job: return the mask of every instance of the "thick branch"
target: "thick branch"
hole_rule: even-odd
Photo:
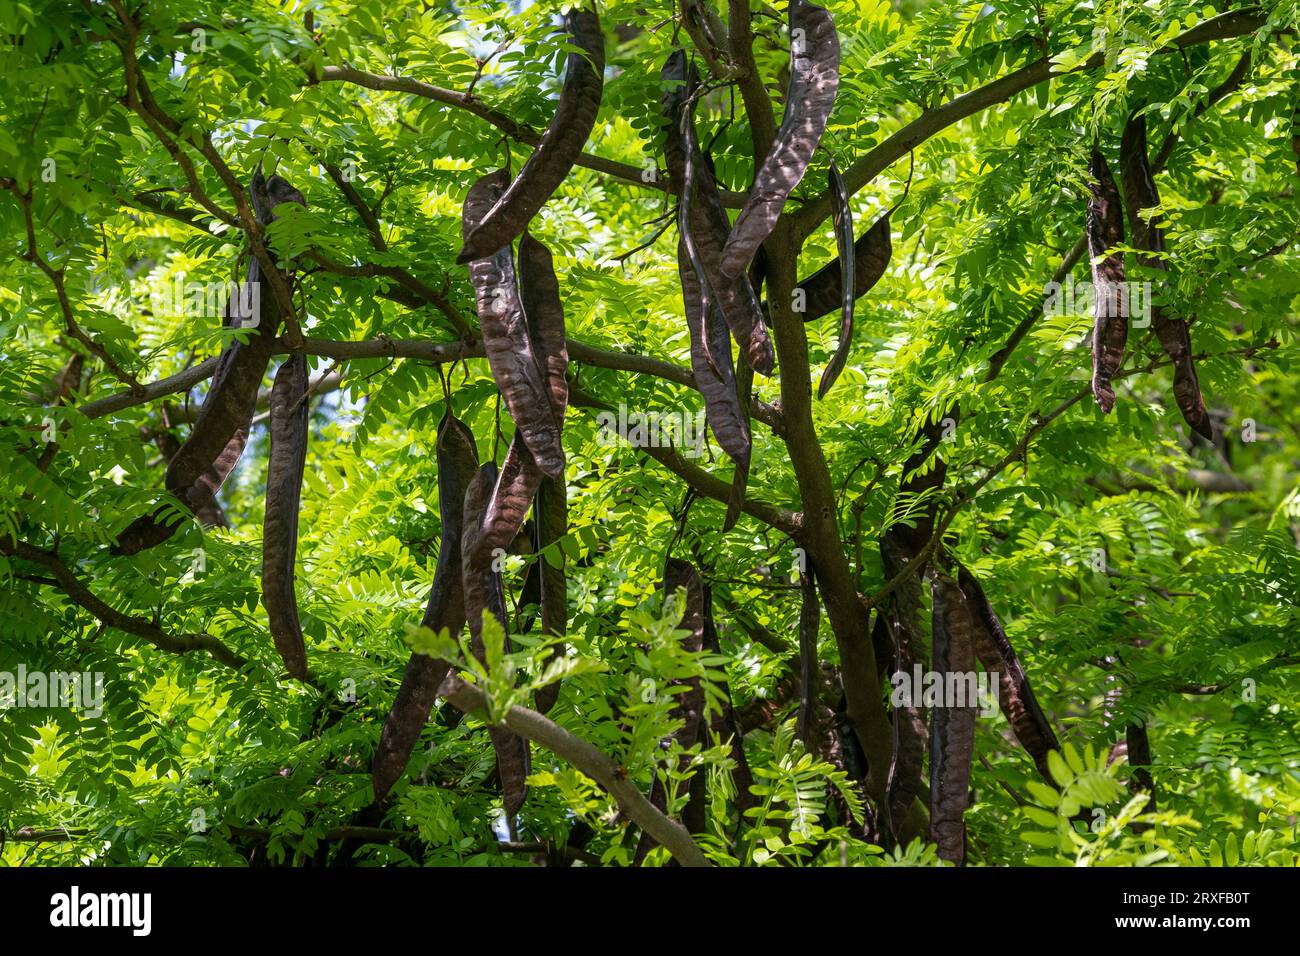
[[[314,80],[318,82],[347,82],[373,90],[411,94],[465,110],[484,120],[514,140],[535,147],[542,137],[538,132],[517,122],[473,95],[435,86],[410,77],[373,74],[347,66],[326,66]],[[651,181],[646,181],[644,170],[639,167],[583,153],[575,164],[644,188],[664,192],[671,190],[666,172],[658,170]],[[738,209],[744,205],[744,193],[722,192],[724,204]]]
[[[149,620],[120,612],[105,603],[86,587],[73,571],[62,560],[55,551],[40,548],[23,541],[12,542],[8,539],[0,539],[0,552],[42,566],[51,572],[61,590],[75,603],[92,614],[105,625],[140,638],[159,649],[177,654],[204,652],[220,663],[237,670],[242,669],[248,662],[218,639],[205,633],[174,635],[167,633]]]
[[[666,816],[650,803],[628,776],[627,771],[591,744],[571,733],[535,711],[513,705],[506,714],[503,723],[509,730],[551,751],[597,782],[613,796],[623,811],[647,833],[668,850],[682,866],[707,867],[709,863],[686,829],[679,823]],[[486,698],[482,691],[452,674],[442,685],[439,693],[462,711],[470,714],[486,708]]]
[[[674,448],[654,447],[640,447],[636,449],[652,458],[677,475],[700,495],[724,503],[729,502],[732,491],[730,482],[718,478],[691,462]],[[760,521],[788,534],[797,534],[802,525],[802,516],[747,496],[741,510]],[[573,406],[604,411],[614,411],[610,405],[578,387],[570,386],[570,401]]]

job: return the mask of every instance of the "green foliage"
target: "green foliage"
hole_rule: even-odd
[[[715,863],[755,865],[937,865],[923,822],[888,851],[865,839],[870,805],[848,765],[795,739],[798,591],[787,584],[797,541],[749,516],[722,535],[723,501],[684,498],[683,481],[626,444],[604,441],[591,410],[574,402],[565,425],[570,534],[545,552],[507,558],[510,620],[485,625],[486,663],[470,654],[466,637],[415,629],[432,582],[441,530],[434,431],[447,405],[474,430],[481,459],[501,460],[512,428],[483,359],[436,367],[407,345],[455,344],[477,325],[466,271],[454,265],[467,186],[506,159],[517,171],[532,147],[485,121],[484,109],[540,131],[552,115],[565,43],[553,29],[558,0],[515,8],[314,1],[311,25],[274,3],[161,0],[142,7],[137,67],[175,128],[165,139],[123,99],[127,74],[112,5],[0,1],[0,237],[0,536],[55,553],[96,604],[38,563],[0,552],[0,671],[101,673],[103,713],[57,707],[0,709],[0,832],[67,830],[69,842],[1,841],[0,864],[231,865],[349,861],[371,865],[526,865],[493,835],[502,806],[485,724],[559,683],[552,719],[608,754],[645,793],[658,774],[675,815],[703,777],[707,820],[697,839]],[[955,508],[944,543],[981,580],[1065,746],[1042,782],[1001,716],[978,721],[968,825],[972,865],[1295,865],[1300,848],[1300,405],[1295,110],[1300,100],[1300,6],[1293,0],[1260,3],[1260,29],[1163,53],[1173,38],[1229,8],[1191,0],[955,3],[829,0],[842,41],[843,82],[824,144],[787,209],[806,209],[824,189],[830,154],[846,171],[919,116],[1049,56],[1054,75],[928,136],[852,196],[859,233],[892,205],[894,257],[882,281],[858,302],[855,344],[839,384],[811,412],[854,585],[866,597],[886,583],[877,540],[930,504]],[[312,374],[343,377],[314,396],[298,550],[298,601],[315,683],[288,681],[268,635],[260,583],[267,438],[261,419],[219,501],[230,527],[204,527],[163,493],[164,437],[184,438],[208,384],[92,415],[128,387],[103,358],[143,384],[185,372],[229,343],[218,316],[162,307],[176,281],[213,284],[244,277],[246,238],[201,200],[233,216],[237,205],[212,155],[242,184],[259,160],[301,188],[309,200],[267,230],[277,260],[296,260],[307,336],[318,343],[370,342],[363,358],[324,344],[311,353]],[[1189,437],[1171,400],[1171,376],[1149,331],[1132,331],[1116,412],[1103,417],[1087,396],[1089,314],[1042,315],[1043,287],[1083,229],[1087,150],[1095,139],[1114,166],[1121,128],[1133,110],[1146,110],[1154,149],[1172,144],[1159,181],[1170,272],[1158,281],[1127,256],[1132,278],[1153,280],[1155,301],[1190,318],[1202,387],[1222,434],[1213,444]],[[673,227],[650,240],[672,201],[656,188],[577,166],[530,227],[554,252],[572,341],[688,366]],[[637,170],[663,166],[658,71],[674,41],[671,2],[603,2],[610,69],[590,154]],[[580,823],[593,832],[583,851],[610,865],[631,862],[639,833],[606,792],[555,755],[536,747],[520,838],[562,848]],[[389,805],[371,808],[370,762],[411,650],[448,659],[489,696],[483,720],[438,703]],[[713,589],[721,649],[692,655],[655,591],[668,549],[701,565]],[[573,360],[574,384],[601,401],[645,412],[697,415],[700,395],[670,379]],[[699,130],[726,188],[747,189],[755,164],[739,92],[724,87],[698,104]],[[741,714],[756,806],[737,812],[738,768],[728,740],[708,735],[683,751],[675,705],[689,680],[700,681],[711,715],[730,703]],[[781,435],[755,419],[750,499],[798,512],[807,493]],[[568,638],[550,641],[515,602],[526,571],[563,554],[569,581]],[[898,494],[919,424],[943,420],[957,403],[962,415],[939,452],[948,481],[921,496]],[[130,558],[108,548],[128,522],[163,505],[184,519],[172,540]],[[1128,723],[1148,728],[1157,810],[1150,810],[1129,765],[1106,759]],[[315,76],[342,65],[473,96],[474,106]],[[789,45],[777,20],[756,16],[755,63],[768,88],[780,91]],[[159,647],[152,633],[219,640],[243,665]],[[804,327],[814,380],[839,342],[830,316]],[[830,223],[819,223],[802,248],[798,272],[806,276],[835,255]],[[767,407],[791,408],[781,369],[754,389]],[[996,378],[988,364],[1028,315],[1038,317]],[[60,401],[54,381],[74,354],[86,363],[79,386]],[[397,835],[374,843],[330,836],[363,820]],[[696,465],[729,483],[731,465],[712,439]],[[337,169],[381,226],[377,237],[327,169]],[[837,677],[839,648],[828,622],[820,636],[821,663]],[[60,271],[69,312],[96,350],[71,332],[59,290],[38,262]],[[1242,82],[1213,105],[1206,103],[1248,52]]]

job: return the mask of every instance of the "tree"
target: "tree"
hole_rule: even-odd
[[[989,3],[602,4],[598,16],[547,2],[520,10],[315,2],[299,16],[269,5],[50,3],[6,10],[6,88],[0,99],[3,322],[0,643],[0,804],[4,862],[208,863],[961,864],[1296,862],[1300,560],[1296,348],[1298,134],[1294,2],[1225,9],[1187,3]]]

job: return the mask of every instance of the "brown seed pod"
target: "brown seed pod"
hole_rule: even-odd
[[[751,435],[744,419],[737,395],[737,385],[732,366],[730,349],[725,326],[716,320],[716,314],[706,313],[697,274],[688,261],[684,242],[679,241],[678,265],[690,341],[692,370],[705,402],[706,417],[720,445],[732,458],[738,468],[748,469],[751,451]],[[712,352],[717,368],[710,367],[706,342],[714,345]]]
[[[262,593],[273,641],[290,675],[302,680],[307,680],[307,659],[304,639],[300,624],[295,591],[295,565],[301,492],[309,432],[306,392],[309,384],[306,356],[297,352],[285,360],[277,371],[270,396],[270,450],[268,459],[263,538]]]
[[[501,573],[494,569],[496,559],[477,545],[484,532],[484,519],[498,481],[496,465],[490,461],[483,464],[466,490],[462,537],[462,574],[466,616],[471,635],[474,654],[481,661],[487,659],[482,629],[484,611],[491,611],[504,631],[508,624]],[[512,821],[526,798],[526,780],[529,770],[528,742],[502,727],[491,726],[489,733],[497,760],[497,768],[503,792],[503,807],[508,820]],[[510,653],[510,642],[507,634],[504,649]]]
[[[686,590],[686,602],[684,614],[678,628],[689,633],[682,639],[682,646],[689,652],[698,653],[702,650],[704,641],[704,586],[699,574],[691,563],[670,557],[666,562],[662,592],[666,599],[679,589]],[[704,724],[705,698],[698,678],[692,678],[688,683],[688,691],[676,697],[675,713],[684,722],[672,737],[684,749],[689,749],[697,742]],[[657,772],[647,799],[662,812],[666,807],[666,790]],[[641,865],[649,852],[658,843],[647,833],[643,832],[634,855],[634,865]],[[689,757],[679,762],[679,768],[689,762]]]
[[[554,420],[562,429],[568,395],[566,376],[568,362],[563,309],[550,251],[528,233],[520,241],[519,276],[520,299],[529,347],[527,353],[535,364],[537,378],[545,384],[545,396]],[[509,447],[484,517],[484,532],[475,545],[490,553],[496,549],[505,550],[519,533],[530,505],[543,478],[518,429]],[[563,481],[563,472],[556,480]]]
[[[991,606],[981,584],[964,566],[958,565],[957,581],[972,612],[974,624],[973,633],[976,653],[986,672],[998,674],[999,684],[999,704],[1018,741],[1030,755],[1045,780],[1051,781],[1047,763],[1047,753],[1060,747],[1053,727],[1039,705],[1021,662]]]
[[[491,256],[470,263],[470,277],[475,289],[480,327],[486,354],[493,377],[504,398],[508,410],[537,466],[545,476],[553,478],[563,473],[564,457],[560,433],[561,426],[552,408],[551,388],[537,360],[516,281],[513,251],[507,246]],[[503,169],[482,178],[471,187],[463,206],[463,218],[466,234],[479,220],[486,208],[504,187],[506,175]]]
[[[790,6],[791,76],[783,119],[771,149],[757,172],[748,197],[726,243],[721,264],[722,275],[733,278],[742,275],[761,244],[771,232],[791,191],[802,179],[830,118],[839,85],[840,48],[830,12],[805,0],[792,0]]]
[[[667,60],[660,76],[666,87],[662,107],[667,121],[665,155],[671,185],[679,200],[679,220],[682,238],[686,240],[688,257],[696,273],[698,288],[722,317],[750,367],[760,374],[770,375],[775,367],[775,351],[764,322],[762,307],[747,275],[730,280],[722,275],[720,268],[722,250],[731,228],[710,163],[696,149],[692,110],[688,104],[698,81],[693,70],[688,70],[685,52],[677,50]],[[722,350],[710,342],[705,348],[710,367],[721,376]],[[686,190],[688,180],[694,189]],[[725,348],[730,362],[730,347]]]
[[[524,309],[531,345],[541,373],[548,387],[552,413],[558,425],[562,428],[568,401],[567,369],[568,361],[564,311],[550,250],[530,233],[526,232],[520,241],[518,273],[521,303]]]
[[[887,779],[888,811],[893,838],[900,839],[908,814],[921,791],[922,775],[929,737],[926,708],[920,694],[914,689],[910,700],[894,707],[892,717],[893,753]],[[921,603],[921,579],[914,575],[897,588],[888,605],[879,609],[872,643],[888,645],[888,657],[894,661],[890,671],[891,685],[900,674],[907,680],[912,680],[917,666],[924,667],[925,655],[924,639],[920,629]],[[889,532],[882,542],[881,550],[887,575],[892,578],[903,570],[908,562],[898,538]]]
[[[1147,252],[1138,256],[1139,263],[1149,268],[1168,271],[1163,257],[1164,237],[1161,226],[1141,218],[1140,211],[1159,207],[1160,199],[1148,160],[1146,121],[1144,116],[1134,115],[1126,124],[1121,140],[1121,166],[1126,208],[1134,246]],[[1154,331],[1173,366],[1175,399],[1186,423],[1205,438],[1213,440],[1213,428],[1199,385],[1188,326],[1185,320],[1169,316],[1163,306],[1153,305],[1151,318]]]
[[[967,701],[967,706],[953,706],[955,700],[949,699],[933,709],[931,723],[930,812],[930,833],[940,858],[960,866],[966,863],[966,832],[964,816],[968,801],[975,725],[979,709],[975,701]],[[932,583],[933,620],[932,635],[932,670],[943,677],[946,694],[954,684],[947,675],[975,675],[975,660],[972,615],[961,591],[953,579],[935,570]]]
[[[839,343],[826,368],[820,381],[817,394],[819,399],[824,398],[844,368],[851,348],[854,323],[854,306],[856,298],[855,273],[856,262],[853,221],[846,188],[838,168],[833,159],[830,164],[829,177],[830,190],[833,200],[832,217],[841,269],[841,319]]]
[[[1090,196],[1087,207],[1087,231],[1094,296],[1093,366],[1092,389],[1096,402],[1103,413],[1110,413],[1116,401],[1111,381],[1122,365],[1128,331],[1128,308],[1123,251],[1105,254],[1124,242],[1123,213],[1118,190],[1106,160],[1095,145],[1090,157]]]
[[[486,214],[465,233],[464,245],[456,261],[464,263],[497,254],[525,230],[529,222],[561,184],[579,157],[594,125],[602,96],[605,59],[605,40],[597,14],[588,10],[574,9],[565,14],[565,26],[573,43],[581,52],[570,52],[567,58],[564,81],[555,115],[535,150],[514,180]]]
[[[436,446],[441,524],[441,539],[434,580],[421,625],[439,633],[445,627],[454,639],[466,624],[462,571],[461,546],[466,491],[478,467],[478,456],[472,432],[448,410],[439,424]],[[417,740],[430,715],[438,690],[450,667],[448,662],[413,652],[395,700],[384,725],[372,765],[372,778],[376,800],[383,800],[405,770]]]
[[[890,228],[890,213],[886,212],[854,243],[853,262],[853,284],[855,301],[868,293],[884,274],[892,254],[892,242]],[[795,287],[795,304],[802,307],[803,321],[809,322],[843,306],[843,271],[840,258],[836,258]]]
[[[250,327],[254,329],[246,344],[234,340],[222,351],[207,395],[189,435],[167,466],[165,488],[194,514],[209,508],[243,452],[261,384],[275,349],[280,316],[258,294],[252,298],[258,310],[253,316],[242,316],[235,296],[227,306],[222,325],[228,328]],[[163,508],[137,519],[120,534],[112,550],[117,554],[134,554],[168,540],[179,527],[179,519],[171,508]],[[264,179],[259,164],[249,190],[258,219],[264,226],[275,220],[272,210],[283,201],[306,204],[302,194],[279,176]],[[248,265],[246,289],[260,291],[260,266],[255,257]]]

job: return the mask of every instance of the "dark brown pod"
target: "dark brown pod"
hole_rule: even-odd
[[[908,815],[922,790],[922,777],[929,739],[928,714],[919,690],[914,687],[909,697],[895,703],[892,712],[893,753],[887,779],[888,812],[893,838],[900,839]],[[888,606],[881,608],[876,621],[880,643],[887,643],[893,664],[890,670],[890,686],[896,686],[899,678],[912,682],[916,667],[924,667],[926,654],[920,622],[921,610],[921,578],[914,574],[896,589]],[[901,572],[914,557],[905,558],[899,539],[888,533],[882,542],[881,550],[887,575],[892,578]]]
[[[846,188],[838,168],[833,159],[830,164],[829,181],[833,204],[832,209],[832,219],[837,242],[838,259],[841,265],[841,319],[839,343],[824,371],[818,387],[818,399],[824,398],[844,368],[851,350],[854,321],[854,306],[856,298],[855,274],[856,260],[853,221]]]
[[[1165,247],[1162,227],[1153,222],[1144,221],[1139,212],[1157,207],[1160,199],[1148,160],[1146,123],[1144,116],[1134,115],[1126,124],[1121,141],[1121,164],[1126,208],[1134,246],[1147,252],[1138,256],[1139,263],[1149,268],[1167,271],[1167,265],[1161,254]],[[1213,440],[1213,427],[1200,389],[1187,322],[1168,315],[1163,306],[1153,305],[1151,318],[1154,331],[1173,367],[1175,399],[1186,423],[1205,438]]]
[[[783,119],[772,147],[759,168],[745,204],[728,237],[721,264],[722,275],[733,278],[742,275],[761,244],[771,232],[791,191],[802,179],[830,118],[839,85],[840,48],[832,17],[826,9],[802,0],[792,0],[790,6],[791,76]]]
[[[496,559],[477,544],[484,533],[484,519],[498,481],[496,464],[485,461],[469,485],[465,495],[462,540],[462,574],[466,615],[475,656],[482,662],[487,657],[482,631],[483,613],[490,610],[504,631],[508,625],[503,583]],[[527,741],[502,727],[490,726],[489,733],[497,760],[497,769],[503,793],[503,807],[508,821],[512,821],[526,798],[526,778],[529,772],[530,759]],[[508,634],[505,643],[506,653],[511,652]]]
[[[661,76],[666,88],[662,106],[666,121],[665,157],[672,188],[679,199],[679,226],[689,259],[696,273],[699,291],[722,317],[750,367],[761,375],[770,375],[775,368],[775,351],[765,325],[761,304],[747,274],[731,279],[722,275],[720,268],[723,247],[731,227],[711,166],[696,148],[692,108],[687,105],[698,80],[693,69],[689,69],[684,51],[677,50],[666,61]],[[705,348],[711,365],[721,374],[721,349],[710,345]],[[694,188],[686,190],[688,181]]]
[[[519,290],[530,354],[538,379],[545,384],[545,395],[555,422],[562,428],[567,405],[568,388],[566,378],[568,360],[563,309],[550,251],[528,233],[520,241]],[[518,429],[509,447],[484,517],[484,532],[476,545],[488,551],[505,551],[518,534],[543,477]],[[563,473],[555,480],[563,480]]]
[[[1053,727],[1038,703],[1023,666],[978,580],[963,566],[958,566],[957,581],[972,611],[974,626],[975,651],[986,672],[997,674],[999,683],[999,704],[1018,741],[1030,755],[1045,780],[1051,781],[1047,761],[1047,752],[1059,749],[1059,744]]]
[[[307,680],[307,661],[305,643],[300,624],[295,591],[295,566],[301,493],[309,430],[306,394],[309,383],[306,356],[297,352],[285,360],[277,372],[270,395],[270,449],[268,459],[263,538],[262,593],[273,641],[289,673],[300,680]]]
[[[565,27],[578,51],[567,56],[564,81],[555,115],[536,148],[515,179],[478,223],[466,231],[458,262],[465,263],[498,253],[524,231],[530,221],[564,180],[580,155],[594,125],[602,96],[605,59],[605,40],[597,14],[583,9],[574,9],[565,14]]]
[[[715,314],[706,313],[697,274],[688,261],[684,242],[679,242],[678,266],[690,342],[692,371],[705,403],[706,418],[720,445],[740,468],[748,468],[751,451],[751,435],[744,419],[737,395],[737,383],[733,369],[727,331]],[[709,361],[710,351],[708,346],[711,341],[713,348],[711,352],[716,367]]]
[[[1103,413],[1110,413],[1116,401],[1111,381],[1122,365],[1128,332],[1128,310],[1126,278],[1122,250],[1106,254],[1107,250],[1120,246],[1124,240],[1123,213],[1118,190],[1105,158],[1095,145],[1090,157],[1090,196],[1087,206],[1087,231],[1094,297],[1094,326],[1092,348],[1093,365],[1092,390],[1097,403]]]
[[[551,390],[535,354],[517,284],[512,249],[506,246],[493,255],[473,261],[469,269],[477,300],[477,309],[485,351],[493,377],[528,450],[543,475],[554,478],[563,473],[564,459],[559,423],[552,408]],[[500,170],[480,179],[469,191],[463,207],[463,221],[466,235],[506,184],[506,172]]]
[[[978,713],[978,703],[967,701],[968,706],[953,706],[954,700],[946,700],[947,706],[933,707],[931,723],[930,833],[940,858],[961,866],[966,861],[966,832],[964,816],[968,801],[975,726]],[[975,675],[975,660],[972,615],[961,591],[951,578],[936,570],[932,584],[933,619],[932,636],[932,671],[943,676],[945,687],[949,686],[948,674]]]
[[[471,431],[448,410],[439,424],[436,446],[441,526],[440,545],[434,579],[421,625],[439,633],[444,627],[456,638],[466,623],[462,573],[461,542],[466,491],[478,468],[477,450]],[[383,800],[406,769],[418,738],[430,715],[438,690],[450,667],[448,662],[413,652],[383,729],[372,765],[372,778],[376,800]]]
[[[227,328],[254,328],[247,343],[232,341],[222,352],[207,395],[189,435],[168,464],[164,487],[191,513],[201,513],[209,508],[243,452],[259,390],[275,349],[280,318],[271,303],[262,300],[259,261],[254,257],[248,265],[246,289],[260,291],[252,301],[256,306],[255,314],[244,317],[234,296],[227,306],[223,324]],[[121,533],[112,550],[118,554],[134,554],[168,540],[180,526],[180,519],[171,508],[163,508],[136,520]],[[283,201],[306,205],[303,194],[277,175],[265,180],[258,165],[249,192],[260,223],[267,226],[276,218],[272,210]]]
[[[892,243],[890,227],[890,213],[886,211],[853,245],[854,301],[869,292],[884,274],[892,254]],[[813,321],[843,306],[843,270],[838,257],[797,285],[793,303],[805,322]]]

